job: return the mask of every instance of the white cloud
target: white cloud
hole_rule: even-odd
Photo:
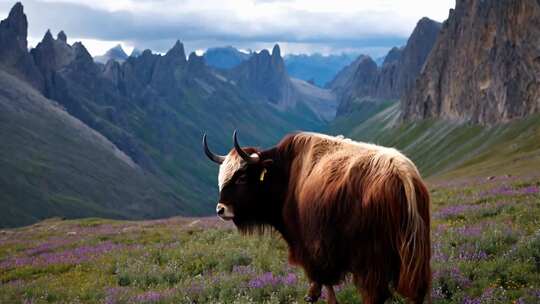
[[[310,52],[333,52],[350,49],[387,48],[405,41],[419,19],[425,16],[441,21],[447,17],[449,8],[454,6],[456,0],[355,0],[198,0],[27,0],[23,1],[30,21],[30,36],[41,37],[48,27],[56,31],[64,29],[68,35],[99,41],[112,41],[112,46],[119,41],[142,48],[147,47],[163,51],[177,39],[184,41],[187,48],[192,50],[228,44],[245,48],[257,49],[257,45],[271,45],[278,41],[289,46],[284,48],[284,52],[299,50]],[[0,0],[0,10],[5,10],[14,1]],[[95,49],[101,49],[95,41]]]

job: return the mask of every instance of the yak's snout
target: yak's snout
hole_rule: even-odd
[[[234,216],[233,208],[222,203],[218,203],[216,207],[216,212],[219,217],[224,220],[231,220],[235,217]]]

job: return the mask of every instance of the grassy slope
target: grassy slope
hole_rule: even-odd
[[[54,218],[28,227],[0,231],[0,303],[41,303],[60,302],[109,303],[300,303],[308,286],[301,270],[286,265],[286,245],[277,234],[260,237],[239,235],[230,225],[213,218],[176,218],[168,220],[132,222],[91,219],[63,221]],[[498,177],[492,180],[463,177],[509,173],[524,175],[534,173],[538,159],[538,117],[493,128],[486,128],[431,121],[392,127],[397,117],[397,109],[394,105],[357,127],[350,133],[353,137],[399,147],[414,158],[426,174],[432,176],[431,189],[432,198],[433,286],[432,291],[433,303],[537,303],[540,298],[540,239],[537,216],[540,212],[540,179],[536,177]],[[338,298],[341,304],[359,303],[359,298],[351,281],[338,286]],[[459,176],[461,181],[449,183],[447,178]]]
[[[3,203],[10,206],[10,213],[0,220],[0,227],[28,224],[48,216],[80,217],[85,216],[148,218],[182,215],[212,214],[217,196],[217,165],[209,161],[202,151],[201,141],[203,132],[208,132],[210,145],[216,153],[226,154],[232,146],[233,129],[240,129],[241,144],[268,146],[276,143],[284,134],[298,129],[321,130],[324,123],[303,104],[285,112],[261,102],[252,101],[241,95],[235,87],[207,74],[187,79],[181,91],[148,101],[115,99],[115,95],[105,89],[94,96],[91,85],[86,86],[79,83],[69,83],[70,93],[64,104],[66,109],[132,156],[139,159],[140,169],[135,173],[119,169],[103,160],[97,161],[101,156],[82,135],[74,135],[69,123],[46,124],[56,119],[48,119],[32,109],[32,103],[49,103],[30,87],[4,73],[0,85],[3,89],[1,107],[16,107],[2,113],[2,157],[0,161],[10,175],[2,189]],[[39,154],[36,146],[44,141],[52,144],[43,151],[45,172],[25,169],[32,162],[30,153]],[[17,112],[17,102],[26,101],[26,114]],[[15,161],[12,151],[22,151],[22,161]],[[210,94],[197,81],[204,82],[215,90]],[[138,180],[137,184],[124,185],[121,175],[128,181]],[[36,187],[35,183],[56,185]],[[66,206],[53,208],[51,202]],[[21,99],[32,94],[32,100]],[[42,203],[48,207],[37,209]],[[80,142],[69,141],[77,137]]]
[[[172,191],[141,171],[135,166],[107,140],[71,116],[22,82],[0,71],[0,210],[0,227],[27,224],[49,217],[59,215],[70,217],[100,216],[118,218],[136,218],[164,216],[185,208],[180,199],[172,195]],[[164,204],[163,201],[169,201],[176,200],[176,205]]]
[[[0,302],[5,303],[237,303],[301,303],[308,284],[300,269],[288,266],[286,245],[277,234],[260,237],[239,235],[230,225],[215,218],[175,218],[167,220],[133,222],[92,219],[62,221],[53,219],[22,228],[0,231]],[[540,211],[540,179],[499,178],[488,182],[473,179],[459,185],[447,185],[437,184],[432,186],[433,210],[432,240],[433,244],[433,302],[442,304],[473,303],[505,304],[510,303],[537,303],[540,298],[540,238],[537,215]],[[353,285],[349,281],[337,287],[340,304],[360,303]]]
[[[434,180],[471,176],[485,176],[509,174],[525,175],[535,173],[540,167],[540,116],[536,115],[524,120],[507,123],[492,127],[485,127],[454,122],[427,120],[419,122],[401,124],[397,123],[399,114],[398,104],[395,104],[355,127],[354,121],[347,121],[331,131],[345,134],[355,139],[384,145],[397,147],[414,160],[424,174]]]

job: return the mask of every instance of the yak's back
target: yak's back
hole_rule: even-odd
[[[282,147],[286,146],[290,153],[294,154],[294,160],[291,167],[291,189],[294,189],[295,196],[301,201],[315,197],[319,197],[323,202],[327,198],[350,187],[364,177],[373,177],[391,174],[406,175],[418,177],[418,171],[412,162],[405,156],[395,149],[367,143],[358,142],[339,136],[331,136],[315,133],[302,132],[290,136],[281,143]]]

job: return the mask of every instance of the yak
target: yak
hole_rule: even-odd
[[[287,135],[275,146],[266,150],[239,146],[236,130],[233,135],[234,148],[225,156],[214,154],[208,147],[206,133],[203,137],[204,152],[213,161],[220,164],[218,177],[219,199],[216,209],[217,215],[224,220],[232,220],[241,233],[265,232],[268,228],[279,232],[289,247],[289,264],[302,267],[311,284],[304,300],[308,302],[318,302],[323,286],[327,289],[328,303],[337,303],[333,286],[341,284],[350,274],[365,304],[383,303],[392,296],[393,290],[413,303],[424,303],[431,286],[430,196],[426,187],[414,163],[395,149],[317,133],[300,132]]]

